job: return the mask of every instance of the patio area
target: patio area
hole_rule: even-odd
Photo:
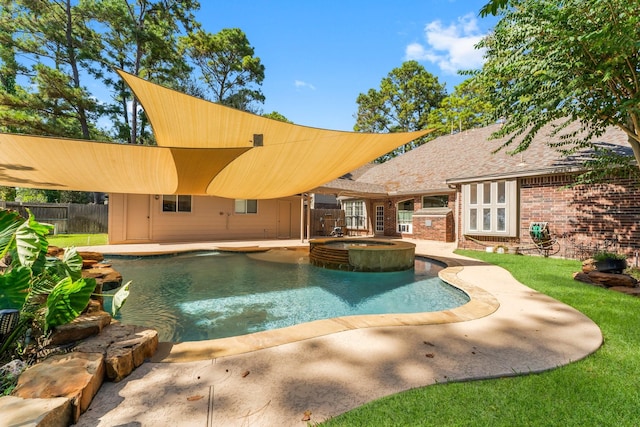
[[[416,318],[412,315],[369,316],[352,326],[342,321],[321,321],[289,328],[258,337],[163,345],[153,361],[145,363],[121,383],[104,383],[87,412],[81,416],[78,426],[147,425],[305,425],[305,421],[317,423],[378,398],[413,388],[442,382],[506,376],[548,370],[584,358],[602,345],[602,335],[597,325],[578,311],[518,283],[504,269],[455,255],[453,244],[408,240],[417,245],[415,253],[445,261],[451,268],[445,271],[446,279],[460,285],[472,295],[472,301],[455,312],[430,313]],[[179,244],[125,245],[83,248],[106,253],[166,253],[222,247],[262,247],[304,246],[308,243],[278,240],[253,242],[218,242]]]

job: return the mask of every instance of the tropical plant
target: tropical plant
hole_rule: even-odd
[[[45,337],[54,327],[68,323],[80,315],[87,306],[96,286],[95,278],[81,278],[82,258],[73,247],[65,250],[63,258],[47,257],[48,244],[46,236],[52,231],[53,226],[37,222],[32,214],[26,219],[14,211],[1,209],[0,214],[0,258],[3,266],[0,272],[0,309],[16,309],[20,311],[20,319],[17,326],[0,347],[0,355],[4,355],[9,348],[16,347],[24,353],[27,349],[17,344],[17,339],[26,335],[27,330],[31,328],[34,334],[40,331]],[[114,295],[114,314],[119,309],[128,293],[128,283]]]

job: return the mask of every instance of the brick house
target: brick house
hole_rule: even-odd
[[[555,140],[543,129],[524,153],[509,155],[506,149],[495,152],[505,140],[490,140],[490,135],[499,128],[499,124],[440,137],[403,155],[371,168],[356,179],[340,179],[329,182],[317,191],[336,193],[346,212],[348,230],[382,236],[404,237],[457,243],[460,248],[480,249],[486,246],[504,245],[533,251],[529,230],[530,223],[540,221],[547,222],[552,235],[560,241],[559,256],[578,258],[598,247],[615,241],[615,249],[633,256],[640,246],[640,188],[634,179],[616,179],[604,184],[571,186],[579,172],[584,171],[584,162],[592,154],[585,150],[566,158],[548,145]],[[610,128],[597,140],[600,144],[632,157],[626,134],[616,128]]]

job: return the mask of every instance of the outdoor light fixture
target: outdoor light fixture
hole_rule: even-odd
[[[263,146],[263,134],[254,134],[253,137],[253,146],[255,147],[259,147]]]

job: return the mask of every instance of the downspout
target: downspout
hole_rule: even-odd
[[[457,185],[449,184],[448,183],[448,187],[455,190],[454,207],[455,205],[454,214],[454,241],[456,244],[457,248],[459,244],[458,238],[459,234],[459,228],[457,228],[463,224],[458,224],[461,220],[460,214],[461,208],[460,206],[461,202],[460,198],[462,189],[459,191]]]

